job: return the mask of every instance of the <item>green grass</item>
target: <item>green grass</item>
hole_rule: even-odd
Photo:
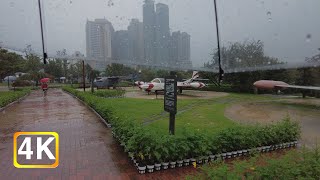
[[[186,179],[192,180],[205,179],[320,179],[320,151],[319,147],[312,149],[308,149],[304,148],[296,150],[292,150],[283,155],[276,154],[262,155],[261,156],[257,155],[249,159],[245,160],[237,160],[231,163],[219,162],[212,163],[199,168],[196,174],[192,175],[187,175]]]
[[[181,135],[185,127],[194,129],[201,132],[205,131],[210,134],[230,127],[239,126],[241,125],[225,117],[224,112],[226,108],[236,102],[252,101],[259,101],[272,100],[272,98],[267,96],[259,96],[247,94],[235,94],[233,93],[225,97],[223,97],[208,99],[182,99],[178,101],[178,112],[176,116],[175,126],[176,128],[176,135]],[[161,134],[168,134],[169,118],[169,114],[163,110],[163,100],[159,99],[146,99],[124,98],[118,99],[108,99],[107,101],[112,104],[114,114],[121,116],[129,117],[132,119],[144,124],[144,127]]]
[[[22,97],[27,94],[30,90],[28,89],[23,89],[21,90],[14,91],[10,91],[2,92],[0,90],[0,108],[1,108],[20,98],[21,97]]]
[[[195,105],[190,107],[186,106],[188,108],[180,108],[184,110],[176,115],[176,134],[179,135],[183,133],[183,127],[186,127],[194,129],[198,131],[208,131],[208,133],[214,132],[222,129],[237,125],[235,122],[230,120],[224,116],[224,110],[228,104],[220,103],[216,100],[215,101],[209,100],[211,101],[202,101],[200,104],[199,102]],[[168,129],[168,121],[169,114],[167,117],[163,118],[148,125],[148,128],[156,129],[160,133],[167,133]],[[188,103],[185,101],[180,99],[180,103]]]

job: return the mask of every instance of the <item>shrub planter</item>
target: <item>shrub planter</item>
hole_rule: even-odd
[[[195,161],[196,163],[196,159],[194,158],[190,158],[190,162],[192,165]]]
[[[177,167],[182,167],[184,161],[183,160],[179,160],[178,162],[177,160]]]
[[[175,168],[176,164],[176,162],[170,162],[170,168]]]
[[[283,149],[284,147],[284,143],[280,144],[279,145],[279,149]]]
[[[233,158],[232,157],[232,152],[225,153],[227,154],[226,157],[227,155],[227,159]]]
[[[290,147],[294,147],[295,145],[294,141],[293,143],[292,141],[290,144]]]
[[[243,151],[242,150],[238,150],[237,153],[240,158],[243,154]]]
[[[214,161],[216,157],[215,155],[210,155],[209,158],[210,156],[210,161]]]
[[[243,154],[243,156],[247,156],[248,154],[248,150],[242,150]]]
[[[156,163],[155,166],[155,170],[159,171],[161,168],[161,164],[160,163]]]
[[[140,166],[142,167],[138,166],[138,169],[140,174],[144,174],[146,169],[146,166]]]
[[[206,163],[208,163],[209,159],[209,157],[207,156],[203,158],[203,162]]]
[[[259,152],[262,152],[262,147],[258,147],[255,149]]]
[[[107,127],[110,128],[112,127],[112,125],[107,123]]]
[[[202,164],[203,162],[202,158],[200,158],[197,160],[197,164]]]
[[[163,169],[165,169],[163,170],[168,169],[169,163],[170,162],[163,162],[162,164],[161,162],[162,168]]]
[[[222,154],[215,155],[216,159],[215,157],[216,160],[221,160]]]
[[[298,141],[294,141],[294,146],[297,146],[298,145]]]
[[[147,165],[147,169],[149,170],[146,170],[150,173],[154,172],[154,165]]]
[[[190,159],[184,159],[183,163],[184,161],[184,166],[188,166],[190,163]]]
[[[237,157],[237,153],[238,155],[237,151],[233,151],[232,154],[233,159],[234,158]]]
[[[268,152],[270,151],[271,147],[272,146],[266,146],[266,147],[265,151]]]
[[[223,160],[226,159],[227,155],[227,153],[222,153],[222,158]]]
[[[262,153],[266,152],[266,146],[263,146],[261,150]]]

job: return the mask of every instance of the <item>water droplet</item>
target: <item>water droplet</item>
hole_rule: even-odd
[[[270,22],[272,22],[271,12],[269,11],[267,13],[269,23]]]
[[[110,7],[114,5],[113,1],[111,0],[108,1],[108,6]]]
[[[69,4],[70,2],[71,6],[73,2],[72,1],[72,0],[70,0]]]
[[[310,42],[312,37],[311,34],[307,34],[306,37],[306,41],[309,42]]]
[[[14,7],[15,5],[15,3],[14,2],[10,2],[10,7]]]
[[[320,51],[320,48],[317,49]]]
[[[268,61],[268,65],[272,64],[270,63],[272,62]]]

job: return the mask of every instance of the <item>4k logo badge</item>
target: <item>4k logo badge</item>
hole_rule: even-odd
[[[17,132],[14,134],[13,145],[13,163],[16,168],[56,168],[59,164],[59,135],[55,132]]]

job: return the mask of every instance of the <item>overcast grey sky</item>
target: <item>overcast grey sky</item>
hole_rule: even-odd
[[[292,62],[303,61],[306,56],[310,57],[319,53],[320,43],[320,0],[217,0],[220,25],[220,34],[223,46],[233,42],[255,39],[263,41],[265,45],[265,54],[280,58],[285,61]],[[43,0],[45,19],[47,49],[50,54],[54,54],[58,50],[66,48],[69,55],[78,50],[85,54],[85,24],[87,19],[92,20],[96,18],[105,18],[111,21],[116,30],[126,29],[129,23],[130,19],[135,18],[142,20],[142,10],[143,0],[112,0],[113,5],[110,5],[109,0]],[[217,45],[216,41],[213,0],[156,0],[156,3],[161,2],[169,5],[170,11],[170,23],[171,31],[178,30],[188,32],[191,36],[191,58],[194,65],[199,66],[210,60],[210,54]],[[37,0],[0,0],[0,41],[3,45],[24,48],[27,44],[31,44],[36,51],[41,52],[40,29],[38,11]]]

